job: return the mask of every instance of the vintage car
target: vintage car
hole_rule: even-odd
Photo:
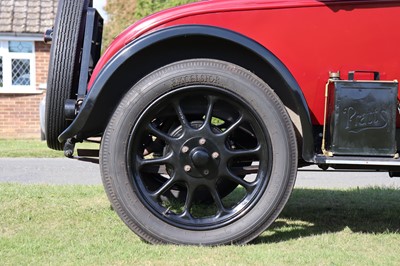
[[[147,242],[202,245],[239,244],[249,242],[269,227],[281,212],[291,193],[298,168],[314,164],[325,170],[330,167],[340,169],[375,169],[389,172],[391,176],[400,176],[398,120],[398,79],[400,75],[400,19],[400,1],[282,0],[214,0],[202,1],[162,11],[134,23],[118,36],[100,58],[103,21],[88,0],[60,0],[54,28],[46,32],[45,39],[52,42],[46,109],[46,135],[49,148],[64,151],[66,156],[99,162],[105,190],[115,210],[128,227]],[[101,143],[100,151],[78,150],[78,157],[73,155],[75,142],[98,139]]]

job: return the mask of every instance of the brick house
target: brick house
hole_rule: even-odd
[[[0,0],[0,138],[16,138],[20,139],[27,138],[34,138],[38,139],[40,137],[39,104],[45,95],[50,47],[50,45],[43,43],[43,32],[48,28],[52,27],[56,11],[57,1],[51,0]]]

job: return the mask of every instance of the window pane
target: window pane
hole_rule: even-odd
[[[12,59],[12,85],[29,86],[30,84],[30,60],[28,59]]]
[[[12,41],[9,41],[9,52],[24,53],[32,53],[33,51],[33,43],[31,42]]]
[[[3,87],[3,59],[4,58],[0,57],[0,87]]]

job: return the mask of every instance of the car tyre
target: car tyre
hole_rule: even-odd
[[[276,219],[286,203],[294,185],[297,169],[297,148],[294,130],[290,119],[282,102],[268,85],[249,71],[231,63],[209,59],[195,59],[177,62],[154,71],[131,88],[119,104],[111,119],[103,136],[100,157],[103,184],[114,209],[127,226],[144,240],[156,244],[163,243],[197,245],[244,244],[257,237]],[[221,179],[237,183],[236,189],[228,195],[221,194]],[[214,201],[208,202],[195,202],[198,193],[208,193]],[[163,176],[164,182],[156,188],[149,180],[160,177],[160,169],[164,169]],[[246,139],[246,144],[238,145],[234,138],[236,134]],[[180,187],[181,197],[173,196],[175,187]],[[161,148],[151,154],[151,147],[157,143]],[[171,129],[180,130],[181,134],[171,135]],[[203,121],[201,125],[193,126],[199,121]]]
[[[76,98],[77,86],[78,86],[80,65],[79,61],[83,42],[85,15],[89,2],[88,0],[81,1],[71,0],[59,0],[58,7],[54,27],[50,57],[46,97],[46,132],[47,144],[49,148],[62,151],[64,144],[58,141],[58,136],[68,127],[68,122],[65,118],[64,109],[65,101],[68,99]]]

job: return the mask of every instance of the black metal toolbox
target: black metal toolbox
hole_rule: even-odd
[[[397,98],[398,85],[397,81],[365,81],[343,80],[335,80],[330,83],[329,90],[327,107],[326,134],[326,148],[331,155],[381,156],[394,156],[396,153],[396,143],[395,139],[396,125]]]

